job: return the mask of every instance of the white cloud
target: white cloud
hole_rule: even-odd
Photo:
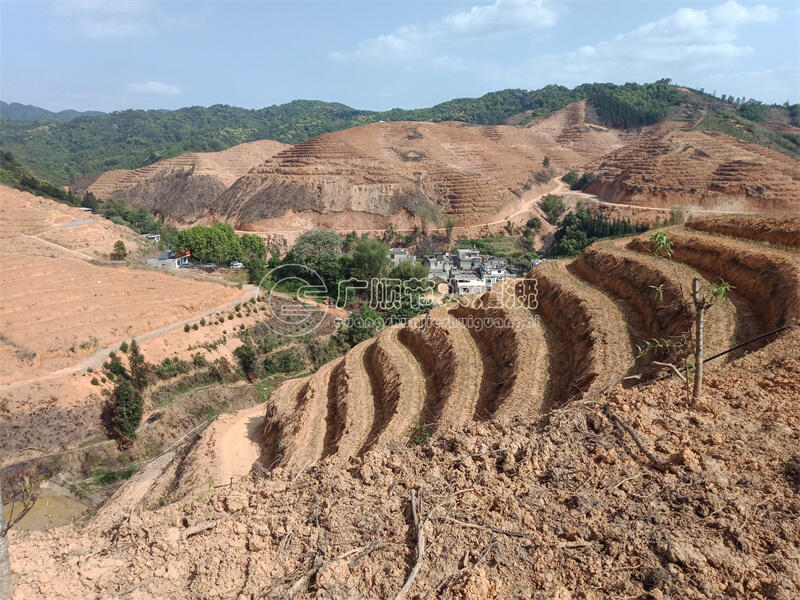
[[[159,15],[158,8],[154,0],[58,0],[53,3],[53,11],[55,15],[69,22],[71,30],[85,37],[96,39],[106,39],[140,37],[156,34]]]
[[[552,27],[557,23],[560,11],[546,0],[494,0],[493,4],[473,7],[466,11],[454,12],[438,20],[429,22],[424,25],[404,25],[389,33],[380,35],[360,42],[355,50],[347,52],[334,51],[328,55],[335,60],[381,60],[418,58],[428,55],[432,42],[474,38],[528,29],[542,29]]]
[[[181,95],[182,91],[178,86],[155,81],[150,81],[143,83],[131,83],[127,85],[128,91],[138,94],[169,96]]]
[[[529,84],[532,78],[572,84],[588,81],[620,80],[620,76],[628,81],[680,76],[720,68],[734,63],[737,58],[754,53],[753,48],[740,40],[741,29],[748,24],[774,22],[778,17],[777,11],[764,5],[746,7],[732,0],[708,9],[681,8],[661,19],[644,24],[631,31],[616,36],[607,41],[579,47],[572,51],[539,57],[533,61],[510,67],[497,67],[484,73],[487,77],[502,81],[506,84],[519,85]]]

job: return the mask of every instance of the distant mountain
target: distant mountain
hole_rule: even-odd
[[[13,121],[31,122],[35,121],[58,122],[65,122],[81,116],[91,117],[100,116],[106,113],[96,111],[78,111],[70,109],[55,112],[39,107],[32,105],[26,105],[14,102],[8,103],[0,100],[0,117]]]
[[[40,175],[57,183],[66,184],[78,176],[118,169],[134,169],[189,152],[217,152],[241,143],[267,139],[294,145],[322,134],[378,121],[458,121],[480,125],[522,124],[584,99],[589,101],[589,121],[602,125],[628,129],[653,124],[663,120],[695,121],[706,115],[720,111],[737,111],[733,98],[719,99],[705,93],[675,86],[667,79],[653,83],[616,85],[607,83],[584,84],[571,89],[553,84],[537,90],[510,89],[492,92],[478,98],[453,99],[431,107],[409,110],[397,108],[382,112],[355,109],[342,104],[310,100],[299,100],[255,110],[222,105],[183,108],[171,111],[147,110],[125,110],[90,118],[84,117],[56,123],[46,128],[24,121],[0,120],[0,149],[11,152]],[[770,111],[779,111],[790,123],[790,109],[770,106]],[[780,136],[794,136],[779,131]]]

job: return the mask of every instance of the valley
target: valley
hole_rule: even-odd
[[[22,118],[0,136],[35,159],[23,162],[3,146],[0,193],[0,479],[7,518],[34,506],[8,532],[15,598],[554,598],[791,598],[800,593],[800,453],[800,164],[792,153],[791,108],[761,109],[662,81],[653,84],[554,86],[515,97],[511,90],[412,111],[359,112],[343,105],[298,101],[296,119],[284,119],[285,106],[247,112],[230,106],[78,116],[17,105],[1,107],[18,115],[43,115],[38,134],[55,146],[45,157]],[[95,148],[76,150],[79,137],[138,127],[158,122],[165,129],[144,128],[141,139],[161,140],[129,151],[117,140],[108,141],[110,170],[73,172],[71,165],[100,165]],[[173,118],[204,121],[178,140],[169,131]],[[69,191],[40,175],[48,171],[71,179]],[[226,115],[225,136],[213,131],[219,115]],[[54,145],[69,133],[73,150]]]

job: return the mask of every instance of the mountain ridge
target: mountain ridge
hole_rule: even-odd
[[[588,99],[596,113],[600,124],[633,127],[669,120],[694,121],[707,112],[740,110],[732,97],[721,100],[703,92],[679,87],[665,79],[653,83],[616,85],[607,83],[584,84],[571,89],[553,84],[536,90],[507,89],[488,93],[478,98],[456,98],[431,107],[407,110],[396,108],[381,112],[356,109],[343,104],[311,100],[299,100],[258,109],[246,109],[219,104],[208,107],[188,107],[170,111],[125,110],[94,117],[78,117],[67,122],[45,124],[3,120],[0,129],[0,148],[12,152],[41,175],[64,185],[77,176],[117,169],[134,169],[189,152],[215,152],[246,142],[267,139],[293,144],[327,133],[377,121],[461,121],[479,125],[499,125],[543,116],[577,101]],[[787,124],[794,116],[790,108],[771,107],[771,111],[779,111]]]
[[[107,113],[100,111],[80,111],[73,109],[67,109],[59,111],[53,111],[34,105],[15,102],[10,103],[0,100],[0,117],[4,118],[11,121],[30,122],[44,121],[49,122],[65,122],[82,116],[91,117],[101,116]]]

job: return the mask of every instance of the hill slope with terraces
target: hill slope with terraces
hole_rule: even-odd
[[[443,423],[458,424],[499,416],[532,419],[547,410],[596,395],[624,377],[644,373],[645,379],[665,370],[653,361],[678,363],[685,354],[692,320],[684,294],[696,276],[706,283],[724,279],[734,285],[730,303],[716,303],[706,315],[706,356],[710,356],[762,333],[800,321],[800,255],[794,250],[771,249],[749,240],[732,239],[699,232],[702,222],[692,228],[673,227],[666,230],[672,240],[676,272],[667,260],[653,256],[647,237],[599,242],[587,248],[577,260],[548,261],[530,271],[527,279],[505,281],[468,303],[441,306],[403,326],[394,326],[354,350],[332,368],[322,369],[299,383],[290,381],[273,394],[265,426],[265,463],[297,467],[327,457],[347,457],[375,447],[385,439],[411,440],[423,429],[427,436]],[[648,339],[670,339],[679,349],[636,358],[636,347]],[[721,226],[711,219],[705,228],[713,232]],[[657,298],[651,290],[661,285],[663,298]],[[346,450],[340,450],[341,439],[347,439]],[[353,418],[370,414],[372,419]]]
[[[800,592],[800,459],[796,437],[800,422],[800,256],[796,248],[766,245],[761,241],[770,230],[783,239],[797,233],[795,220],[770,220],[752,229],[715,218],[666,229],[673,243],[672,263],[653,255],[647,237],[608,240],[592,245],[577,259],[548,261],[532,269],[527,278],[507,281],[464,303],[444,305],[362,343],[309,376],[284,382],[268,400],[259,464],[243,482],[206,482],[193,491],[182,485],[180,472],[196,473],[211,460],[226,460],[210,429],[195,444],[166,487],[172,503],[152,511],[126,511],[123,520],[12,537],[11,554],[20,598],[139,594],[196,597],[392,598],[409,581],[409,597],[497,598],[706,597],[793,598]],[[638,388],[620,378],[644,373],[646,380],[667,371],[657,362],[679,362],[685,349],[637,357],[636,345],[647,337],[680,340],[692,323],[682,295],[694,277],[732,282],[731,302],[717,304],[707,313],[707,356],[778,327],[786,329],[707,366],[705,395],[694,403],[678,378]],[[662,286],[660,299],[650,286]]]
[[[144,206],[152,211],[174,218],[179,218],[189,215],[193,217],[215,209],[219,198],[230,185],[266,158],[289,146],[270,140],[261,140],[242,144],[219,152],[185,154],[131,170],[114,170],[103,173],[85,189],[102,200],[112,196],[122,196],[138,206]]]
[[[585,123],[586,101],[580,101],[524,127],[510,126],[479,126],[460,123],[387,122],[375,123],[316,137],[279,152],[236,182],[225,195],[220,211],[236,222],[263,228],[279,223],[290,224],[292,215],[327,215],[324,226],[345,229],[355,221],[384,227],[392,217],[436,221],[452,218],[461,226],[503,218],[503,211],[518,201],[527,190],[545,191],[556,173],[579,168],[583,164],[646,134],[648,128],[628,132]],[[544,157],[549,157],[550,168],[543,168]]]
[[[789,212],[796,214],[800,207],[800,162],[763,146],[747,143],[722,133],[691,130],[672,130],[659,135],[649,137],[614,151],[588,165],[586,169],[595,173],[597,178],[586,190],[608,201],[660,207],[683,204],[719,209],[764,212]]]

